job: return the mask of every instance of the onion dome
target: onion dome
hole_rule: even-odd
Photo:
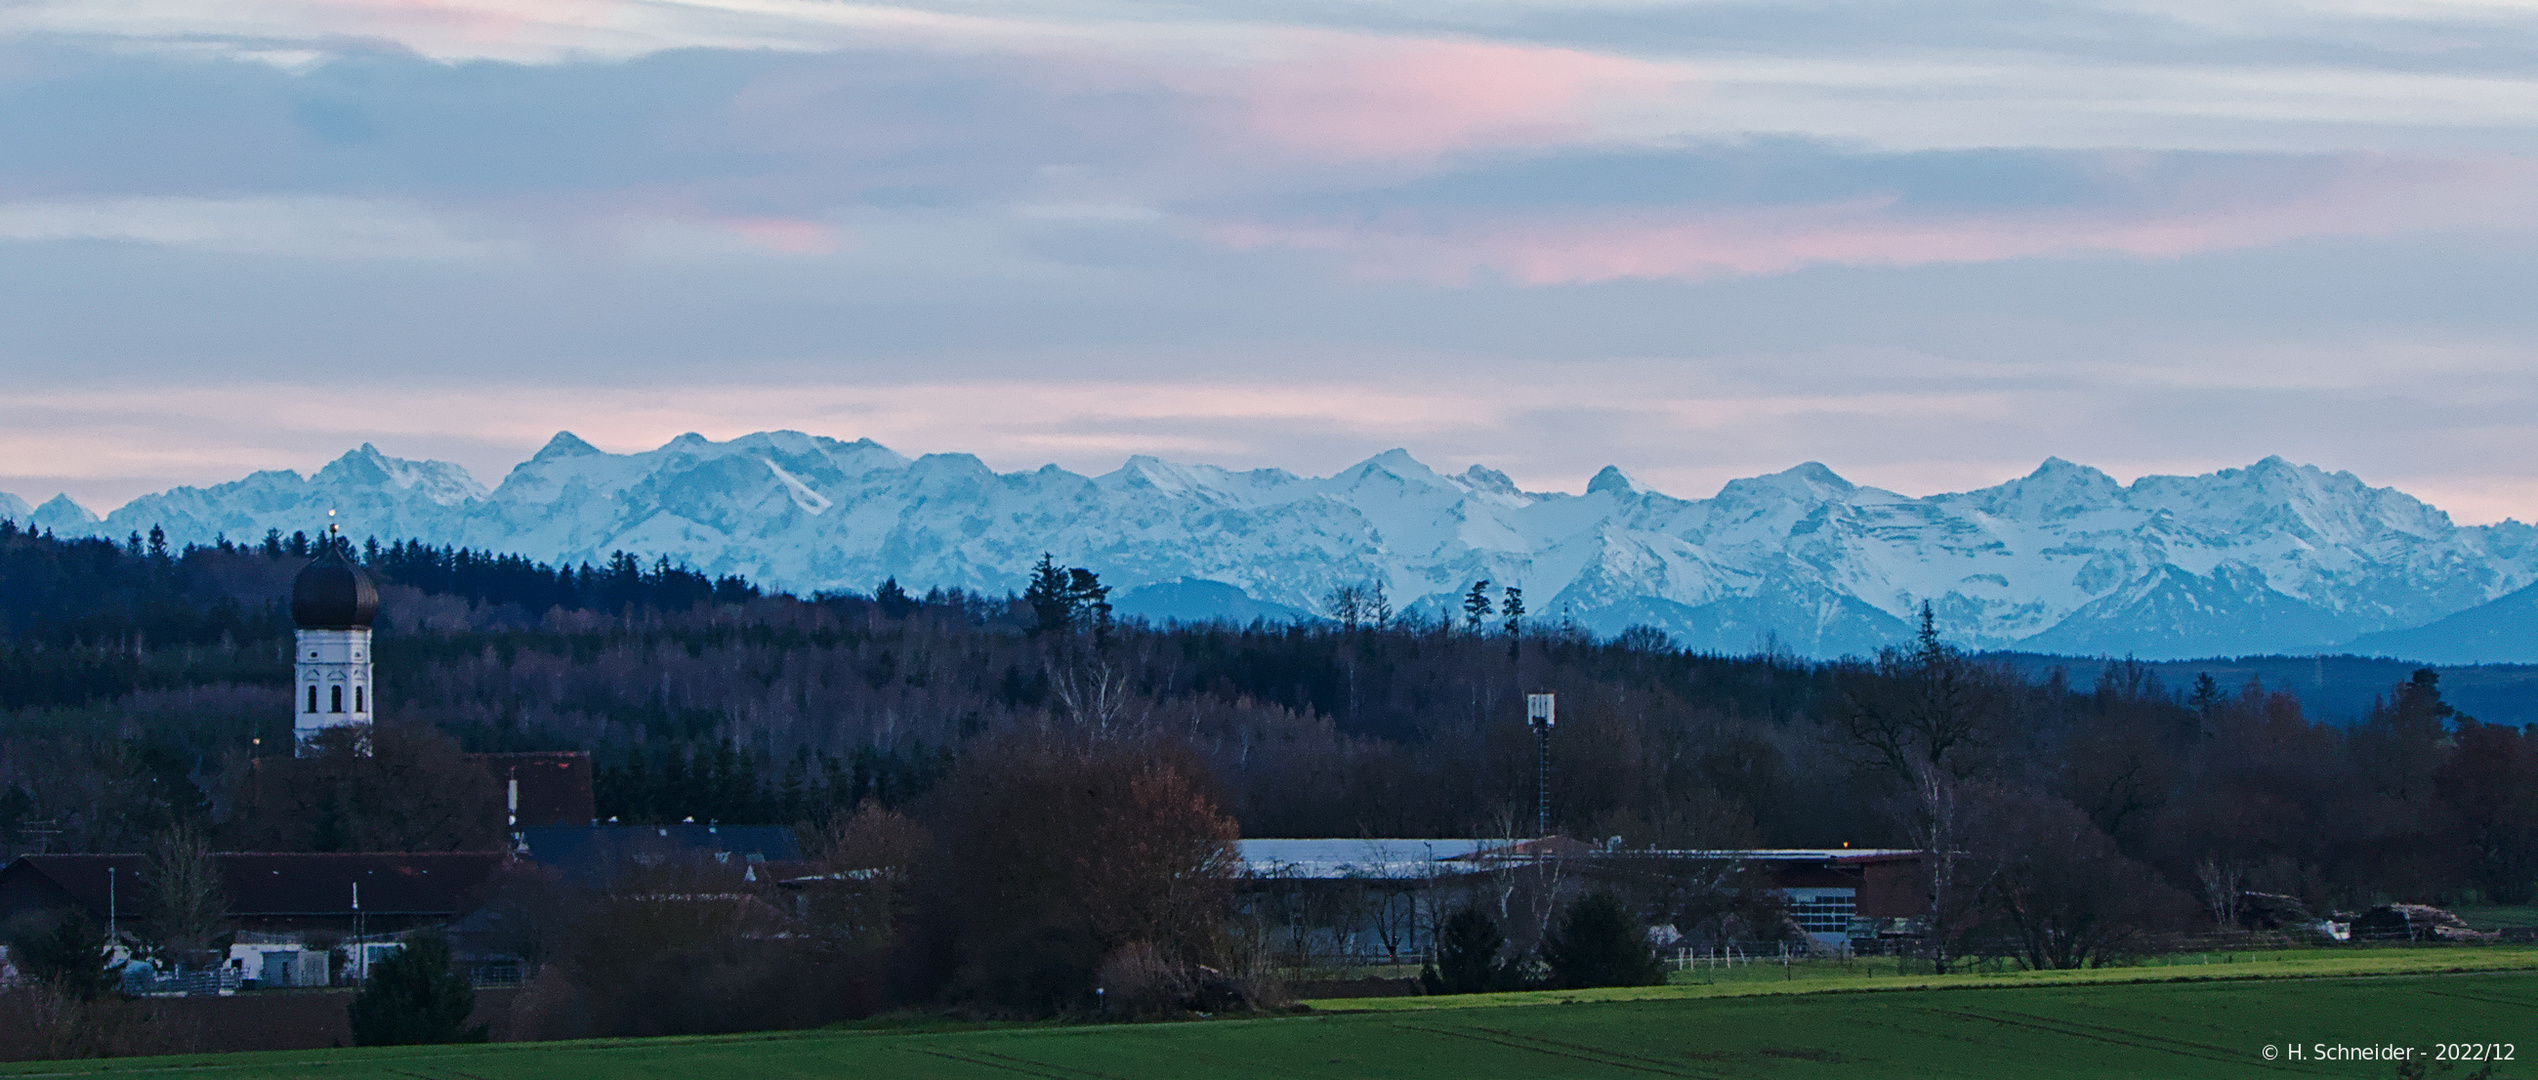
[[[306,566],[296,577],[291,596],[291,614],[299,629],[362,629],[370,627],[378,611],[378,592],[370,576],[346,557],[340,544],[328,542],[325,552]]]

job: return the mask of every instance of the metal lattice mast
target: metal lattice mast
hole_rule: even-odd
[[[1537,838],[1548,837],[1549,790],[1548,738],[1555,723],[1555,700],[1553,694],[1527,694],[1527,719],[1537,736],[1538,750],[1538,787]]]
[[[1549,729],[1537,726],[1538,756],[1538,810],[1537,837],[1548,836],[1548,798],[1549,776],[1547,744]]]

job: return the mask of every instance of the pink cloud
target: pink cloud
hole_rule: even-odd
[[[748,217],[719,219],[716,223],[720,228],[749,244],[776,253],[790,255],[826,255],[836,253],[843,245],[839,230],[823,222],[789,218]]]
[[[2312,237],[2375,236],[2459,228],[2527,228],[2538,224],[2538,163],[2512,160],[2413,162],[2363,157],[2346,160],[2300,193],[2229,192],[2226,184],[2206,184],[2152,206],[1946,214],[1920,213],[1892,198],[1761,208],[1580,211],[1513,221],[1393,217],[1362,224],[1263,221],[1214,223],[1202,235],[1236,249],[1281,247],[1338,252],[1371,275],[1462,283],[1486,272],[1532,286],[1632,279],[1696,280],[1782,274],[1817,265],[1903,267],[2045,257],[2119,256],[2161,258],[2268,246]]]
[[[1340,34],[1291,34],[1283,56],[1230,71],[1184,69],[1161,76],[1178,90],[1235,102],[1224,135],[1253,148],[1339,161],[1426,158],[1466,149],[1570,144],[1608,137],[1604,114],[1614,107],[1665,98],[1686,81],[1677,70],[1628,58],[1567,49],[1442,39],[1402,39]]]
[[[322,26],[342,32],[382,36],[405,42],[430,43],[435,51],[481,52],[489,48],[518,45],[533,37],[548,37],[555,26],[594,27],[606,25],[621,6],[616,0],[546,0],[534,6],[486,3],[481,0],[353,0],[309,9],[308,17]]]

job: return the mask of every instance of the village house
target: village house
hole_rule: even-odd
[[[400,938],[414,930],[448,925],[482,904],[507,856],[499,852],[375,854],[223,853],[212,857],[227,904],[224,921],[233,931],[225,958],[225,981],[270,986],[319,986],[361,978],[370,964],[402,947]],[[0,927],[42,926],[74,913],[103,928],[118,942],[130,941],[148,881],[148,859],[142,854],[24,855],[0,871]]]
[[[1602,887],[1641,901],[1653,944],[1670,947],[1697,929],[1673,926],[1667,904],[1698,884],[1738,874],[1775,900],[1784,923],[1735,928],[1749,940],[1803,940],[1810,950],[1844,952],[1879,940],[1915,936],[1927,911],[1927,881],[1919,851],[1898,849],[1629,850],[1557,836],[1530,840],[1448,839],[1247,839],[1239,842],[1248,878],[1242,903],[1246,915],[1279,929],[1285,949],[1300,956],[1396,961],[1424,955],[1444,913],[1473,901],[1510,912],[1531,902],[1527,893],[1547,889],[1560,900]]]

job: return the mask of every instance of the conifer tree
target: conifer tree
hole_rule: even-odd
[[[1095,572],[1079,567],[1068,570],[1067,601],[1071,624],[1089,624],[1089,629],[1094,633],[1097,643],[1105,642],[1113,626],[1113,607],[1107,600],[1109,587],[1100,583]]]
[[[1495,920],[1478,907],[1466,907],[1448,918],[1437,938],[1434,961],[1421,972],[1422,987],[1430,994],[1478,993],[1512,988],[1517,980],[1514,968],[1498,959],[1506,941]]]
[[[904,618],[918,606],[918,602],[899,585],[894,576],[885,580],[875,591],[875,602],[885,616],[894,619]]]
[[[371,966],[365,987],[350,1005],[350,1022],[356,1045],[368,1046],[474,1042],[487,1041],[487,1026],[464,1027],[475,1004],[475,992],[466,979],[450,970],[451,957],[446,940],[436,935],[424,935],[411,940],[403,950]]]
[[[1035,615],[1034,634],[1061,633],[1072,628],[1073,607],[1070,601],[1071,576],[1054,562],[1052,554],[1046,552],[1033,569],[1030,581],[1024,593],[1024,599]]]
[[[1543,943],[1543,956],[1561,988],[1608,986],[1653,985],[1663,981],[1665,969],[1648,944],[1645,931],[1615,894],[1600,890],[1571,903],[1558,930]]]
[[[1494,613],[1494,606],[1488,594],[1490,582],[1486,579],[1481,579],[1473,584],[1462,600],[1467,630],[1475,634],[1480,633],[1485,620]]]
[[[15,965],[29,981],[50,985],[78,1000],[94,1000],[105,996],[114,989],[114,981],[106,968],[105,934],[78,911],[67,911],[48,930],[27,933],[9,942]]]
[[[1520,588],[1512,585],[1504,588],[1501,609],[1504,616],[1503,630],[1508,639],[1508,649],[1511,662],[1519,658],[1521,645],[1522,619],[1526,612]]]

